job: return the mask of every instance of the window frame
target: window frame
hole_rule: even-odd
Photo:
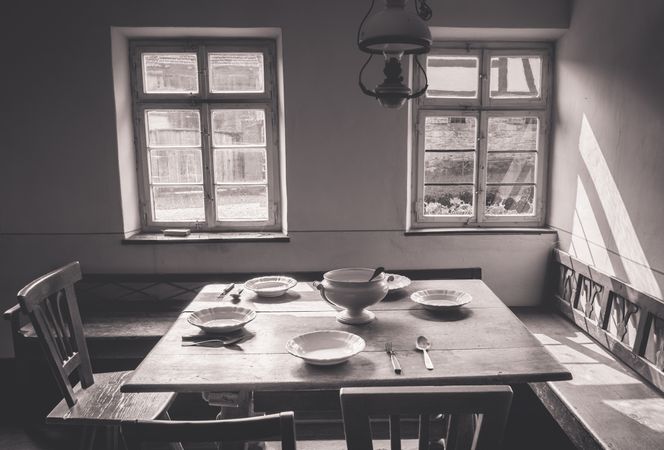
[[[466,99],[438,99],[422,96],[412,102],[410,118],[412,134],[412,152],[411,191],[413,198],[410,204],[410,229],[435,228],[483,228],[540,227],[544,225],[546,212],[548,160],[550,134],[553,49],[551,43],[449,42],[434,44],[429,55],[453,55],[480,54],[477,102]],[[473,216],[424,216],[424,165],[425,117],[431,115],[455,116],[468,115],[477,117],[477,125],[474,190],[473,195]],[[521,117],[536,116],[539,120],[537,158],[537,166],[535,174],[535,204],[533,214],[526,216],[486,216],[486,192],[487,184],[487,133],[489,116],[511,116]],[[537,55],[542,57],[541,82],[541,96],[536,99],[489,99],[490,81],[489,77],[491,56],[515,55]],[[420,86],[425,82],[421,72],[415,69],[414,61],[411,57],[411,71],[414,86]]]
[[[131,74],[132,105],[138,180],[139,202],[142,230],[146,232],[157,232],[167,228],[187,228],[199,232],[280,231],[282,226],[280,212],[281,196],[279,126],[278,81],[276,63],[276,41],[272,39],[146,39],[130,40],[129,47]],[[150,165],[147,141],[147,125],[144,111],[155,109],[190,109],[199,111],[201,124],[201,143],[205,220],[196,222],[155,221],[151,196]],[[214,148],[212,140],[211,115],[214,109],[263,109],[265,113],[266,186],[268,192],[267,207],[268,216],[266,220],[217,220],[217,202],[214,178]],[[151,52],[191,52],[197,54],[199,92],[195,94],[144,94],[142,71],[142,54]],[[208,93],[208,53],[235,51],[263,53],[264,81],[264,93]]]

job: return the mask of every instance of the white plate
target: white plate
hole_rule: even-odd
[[[190,314],[187,320],[191,324],[200,328],[206,332],[211,333],[226,333],[238,330],[242,328],[256,317],[256,313],[253,309],[237,306],[219,306],[217,307],[203,309]]]
[[[348,360],[355,355],[361,352],[365,347],[365,341],[360,337],[354,334],[342,331],[324,330],[303,334],[295,337],[289,340],[286,345],[288,352],[310,364],[324,366],[338,364]]]
[[[453,290],[447,290],[434,289],[430,290],[421,290],[414,293],[410,297],[413,301],[422,305],[427,309],[439,311],[459,308],[472,300],[472,296],[466,292]]]
[[[393,290],[405,288],[411,284],[411,280],[407,277],[402,275],[389,273],[385,273],[386,278],[389,290]]]
[[[266,276],[252,279],[245,282],[244,286],[245,288],[254,292],[259,296],[264,297],[277,297],[283,295],[297,284],[296,280],[292,278],[283,276]]]

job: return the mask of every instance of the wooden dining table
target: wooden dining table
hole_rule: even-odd
[[[252,392],[269,391],[337,390],[343,387],[485,384],[516,384],[571,379],[571,375],[540,343],[482,280],[432,280],[414,281],[406,288],[390,291],[384,300],[370,308],[377,316],[373,322],[362,325],[349,325],[337,322],[335,309],[323,300],[310,282],[301,282],[280,298],[262,298],[245,289],[238,305],[255,308],[257,317],[246,326],[247,339],[235,345],[226,347],[184,346],[182,338],[200,331],[186,320],[193,311],[220,305],[233,305],[230,295],[219,298],[225,284],[206,285],[185,309],[172,326],[123,385],[122,392],[201,392],[212,405],[229,406],[235,403],[239,415],[250,413],[250,407],[241,405],[250,401]],[[344,330],[358,335],[366,341],[366,348],[348,361],[334,366],[313,366],[286,352],[286,342],[297,335],[318,330]],[[472,301],[460,309],[435,314],[409,299],[411,294],[421,289],[451,289],[464,291],[472,295]],[[435,368],[427,371],[421,352],[415,349],[416,337],[427,336],[432,345],[429,353]],[[396,374],[384,346],[390,341],[402,367],[402,374]]]

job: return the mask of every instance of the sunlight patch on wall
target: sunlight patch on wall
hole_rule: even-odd
[[[589,261],[596,267],[610,275],[616,275],[608,252],[596,217],[584,186],[579,175],[577,181],[575,212],[572,231],[572,241],[577,258],[582,260]],[[590,243],[598,244],[591,246]]]
[[[652,272],[631,220],[629,214],[593,131],[584,113],[579,138],[579,150],[598,195],[611,232],[627,277],[627,281],[635,287],[661,298],[662,292]]]

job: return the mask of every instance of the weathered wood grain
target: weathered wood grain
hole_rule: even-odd
[[[376,320],[364,326],[354,326],[340,323],[336,320],[334,312],[304,312],[258,313],[256,319],[246,326],[247,339],[236,346],[224,347],[182,346],[182,336],[196,334],[204,335],[198,328],[188,323],[187,318],[190,313],[183,314],[152,351],[150,356],[167,355],[180,355],[183,361],[190,357],[220,356],[238,353],[239,349],[245,354],[286,354],[286,342],[296,335],[324,329],[345,331],[357,334],[366,341],[366,351],[383,351],[386,342],[391,341],[396,351],[415,351],[415,341],[418,335],[428,336],[434,349],[474,349],[538,347],[539,343],[525,327],[513,315],[507,308],[481,308],[474,310],[461,310],[453,314],[436,315],[424,310],[376,311]]]
[[[123,386],[125,392],[156,391],[197,392],[206,391],[336,389],[345,386],[451,384],[524,383],[534,381],[568,379],[570,375],[541,345],[481,280],[433,280],[414,283],[406,289],[380,304],[384,309],[375,309],[378,318],[370,324],[362,326],[343,325],[335,320],[335,313],[314,291],[300,285],[296,291],[303,294],[300,298],[284,302],[265,300],[253,301],[260,314],[247,328],[254,336],[237,346],[226,348],[200,347],[181,347],[181,336],[197,331],[186,322],[186,314],[182,315]],[[366,350],[342,365],[322,368],[308,365],[286,352],[285,345],[288,339],[302,333],[322,329],[347,330],[363,337],[367,343]],[[414,291],[428,288],[459,289],[472,293],[473,301],[469,307],[450,314],[437,315],[420,308],[407,298]],[[424,367],[421,354],[413,348],[417,335],[426,335],[434,345],[430,354],[437,369],[430,371]],[[216,297],[224,286],[205,288],[192,303],[190,311],[202,305],[218,304]],[[382,349],[387,340],[392,341],[404,370],[404,375],[395,375],[389,359]],[[248,296],[242,303],[252,304]]]
[[[410,309],[424,309],[421,305],[415,303],[410,300],[410,295],[418,290],[429,289],[453,289],[468,292],[474,298],[467,307],[472,309],[490,307],[505,307],[498,297],[480,280],[414,280],[408,287],[390,292],[383,301],[369,308],[374,311]],[[334,307],[323,301],[318,292],[310,282],[299,282],[297,286],[281,297],[271,299],[259,297],[251,291],[245,290],[242,294],[241,305],[253,308],[260,312],[280,311],[333,311]],[[204,288],[184,311],[195,311],[217,305],[232,304],[230,294],[219,300],[219,295],[227,285],[223,284],[211,284]],[[242,285],[238,284],[234,291],[241,289]]]
[[[121,386],[127,379],[132,372],[95,373],[95,384],[85,389],[78,384],[73,388],[78,402],[70,408],[64,399],[50,412],[46,419],[48,423],[64,423],[72,425],[91,425],[95,426],[110,425],[119,425],[122,420],[147,420],[156,419],[170,404],[175,397],[170,393],[143,393],[139,394],[123,393],[119,390]]]
[[[422,356],[414,351],[398,353],[403,370],[402,376],[394,374],[389,358],[384,352],[365,351],[345,363],[336,366],[322,367],[308,365],[299,359],[287,354],[238,354],[218,356],[202,355],[184,358],[180,355],[159,354],[147,357],[121,389],[126,392],[150,392],[171,391],[180,392],[264,390],[337,389],[346,386],[393,386],[471,384],[515,384],[538,381],[569,379],[569,371],[563,368],[546,350],[539,346],[523,348],[463,350],[434,350],[430,353],[436,367],[434,371],[427,370],[422,363]]]
[[[572,373],[572,381],[561,381],[534,385],[533,389],[572,440],[582,448],[641,449],[664,448],[664,397],[655,389],[646,383],[625,364],[617,360],[612,354],[564,318],[537,311],[519,311],[519,316],[540,341]]]

